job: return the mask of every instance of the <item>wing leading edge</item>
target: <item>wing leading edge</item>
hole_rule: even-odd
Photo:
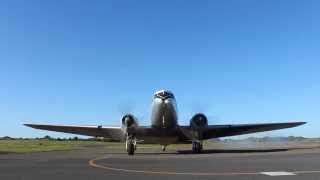
[[[277,123],[255,124],[250,124],[228,125],[210,125],[203,129],[201,129],[201,133],[199,140],[231,136],[247,134],[259,132],[269,131],[281,129],[290,128],[302,125],[307,122],[290,122],[288,123]],[[26,126],[31,127],[37,129],[68,133],[90,136],[110,138],[114,140],[120,140],[120,141],[125,139],[125,135],[120,127],[93,126],[82,126],[60,125],[54,125],[32,124],[23,124]],[[193,140],[193,130],[188,126],[180,126],[181,133],[182,137],[184,137],[188,139]],[[138,134],[142,134],[146,136],[154,135],[151,128],[141,127]]]
[[[201,134],[202,132],[201,139],[198,140],[201,140],[223,137],[239,135],[254,133],[268,131],[276,130],[281,129],[290,128],[302,125],[306,123],[307,122],[290,122],[288,123],[276,123],[256,124],[249,124],[229,125],[211,125],[207,126],[204,130],[203,128]],[[185,127],[181,127],[182,132],[188,137],[189,137],[193,136],[191,135],[192,131],[189,126],[183,126]]]
[[[124,136],[124,134],[120,127],[115,127],[95,126],[82,126],[62,125],[52,125],[34,124],[23,124],[26,126],[31,127],[37,129],[53,131],[60,132],[76,134],[89,136],[102,137],[110,138],[114,140],[123,140]]]

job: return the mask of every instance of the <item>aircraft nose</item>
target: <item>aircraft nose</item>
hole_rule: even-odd
[[[174,95],[169,91],[161,90],[163,91],[159,91],[155,93],[155,98],[156,98],[165,99],[163,100],[170,98],[174,98]]]

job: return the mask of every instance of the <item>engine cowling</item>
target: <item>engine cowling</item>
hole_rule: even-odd
[[[127,129],[132,128],[134,128],[138,126],[138,123],[136,118],[131,114],[127,114],[123,116],[121,120],[122,126]]]
[[[190,121],[190,127],[193,129],[200,129],[208,126],[208,122],[207,118],[204,114],[200,113],[198,113],[194,115]]]

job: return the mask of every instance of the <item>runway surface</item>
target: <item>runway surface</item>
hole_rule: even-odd
[[[192,154],[187,150],[178,151],[169,150],[168,152],[162,153],[159,148],[150,148],[138,149],[136,155],[132,156],[128,156],[124,149],[115,149],[104,146],[89,146],[80,150],[48,152],[24,154],[0,154],[0,180],[22,180],[26,179],[39,180],[45,179],[50,180],[78,179],[76,180],[125,179],[135,180],[148,179],[190,179],[248,180],[283,179],[297,179],[320,180],[320,148],[300,149],[291,148],[235,149],[206,150],[201,154]]]

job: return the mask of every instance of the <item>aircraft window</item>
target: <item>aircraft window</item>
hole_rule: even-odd
[[[171,93],[167,91],[162,91],[157,93],[156,92],[155,97],[162,98],[166,98],[164,99],[169,98],[174,98],[174,95]]]

